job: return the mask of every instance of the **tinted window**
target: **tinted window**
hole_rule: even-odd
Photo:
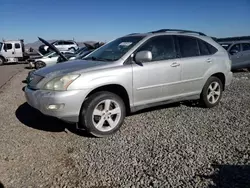
[[[240,52],[240,44],[236,44],[232,46],[229,53],[232,54],[232,55],[237,53]]]
[[[197,41],[195,38],[183,36],[178,36],[179,45],[180,51],[182,57],[188,57],[199,56],[199,49]]]
[[[15,43],[15,49],[20,49],[20,44],[19,43]]]
[[[160,36],[150,39],[144,44],[139,49],[139,51],[147,50],[152,52],[152,61],[155,61],[164,60],[176,58],[176,53],[174,45],[174,41],[172,36]]]
[[[64,45],[73,45],[75,43],[68,41],[64,41]]]
[[[7,49],[8,50],[12,49],[12,44],[8,43],[5,44]]]
[[[58,40],[57,45],[64,45],[64,42],[63,41],[59,41]]]
[[[210,44],[205,42],[205,43],[208,48],[210,54],[214,54],[218,51],[215,47]]]
[[[250,50],[250,43],[243,43],[242,45],[243,51],[247,51]]]
[[[200,51],[200,55],[210,55],[209,49],[208,48],[205,42],[200,40],[198,40]]]

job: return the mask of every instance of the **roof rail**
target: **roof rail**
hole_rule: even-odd
[[[166,32],[170,32],[175,31],[181,33],[194,33],[204,36],[206,36],[204,33],[195,31],[188,30],[176,29],[159,29],[161,30],[152,31],[148,33],[157,33]]]
[[[131,33],[129,34],[125,35],[127,36],[136,34],[140,34],[138,33]]]

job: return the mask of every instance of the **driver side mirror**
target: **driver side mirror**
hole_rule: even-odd
[[[234,55],[238,53],[240,51],[236,50],[231,50],[230,53],[232,55]]]
[[[152,61],[152,53],[149,51],[141,51],[137,53],[136,53],[135,57],[135,61],[136,63],[140,63],[140,64],[144,62],[148,62]]]

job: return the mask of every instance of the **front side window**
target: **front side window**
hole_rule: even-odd
[[[9,43],[4,44],[6,45],[6,49],[8,50],[12,49],[12,45],[13,44]]]
[[[192,37],[182,36],[178,36],[179,45],[180,51],[182,57],[191,57],[198,56],[200,55],[199,50],[198,44],[196,39]]]
[[[126,36],[117,39],[99,48],[91,54],[84,58],[85,60],[102,61],[115,61],[119,59],[124,55],[134,46],[145,37],[143,36]]]
[[[174,40],[172,36],[168,35],[164,36],[160,36],[154,37],[150,39],[144,44],[139,48],[139,51],[150,51],[152,54],[152,61],[156,61],[165,60],[176,58],[176,53],[175,49]]]
[[[243,43],[242,46],[243,51],[247,51],[250,50],[250,43]]]
[[[19,43],[15,43],[15,49],[20,49],[20,44]]]
[[[240,46],[240,44],[237,44],[233,45],[229,52],[232,56],[233,55],[241,51]]]

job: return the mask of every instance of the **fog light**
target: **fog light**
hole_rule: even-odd
[[[47,106],[47,109],[52,110],[58,110],[64,108],[64,104],[51,104]]]

